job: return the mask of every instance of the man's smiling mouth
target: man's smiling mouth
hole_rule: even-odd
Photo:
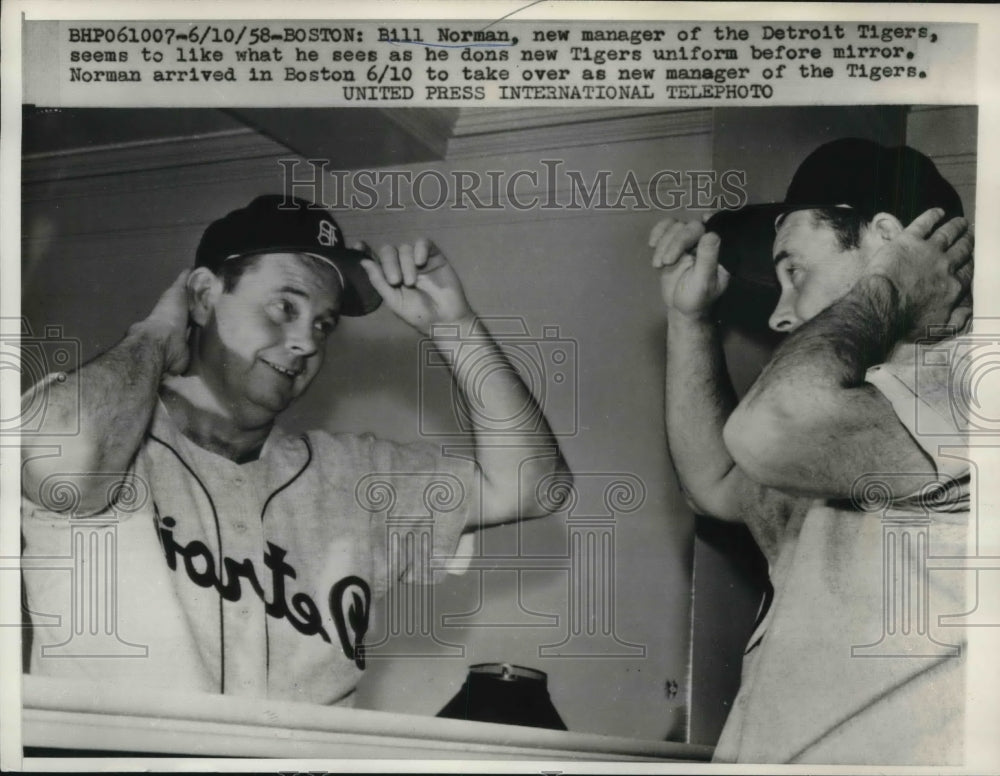
[[[260,360],[280,374],[293,379],[300,375],[303,371],[301,368],[297,369],[290,369],[282,367],[264,359]]]

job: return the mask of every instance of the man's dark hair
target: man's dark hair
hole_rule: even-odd
[[[216,274],[223,282],[223,289],[225,293],[229,293],[234,290],[243,274],[255,266],[259,262],[261,255],[257,255],[243,256],[223,262],[219,267]]]
[[[814,223],[818,226],[826,225],[834,231],[840,248],[845,251],[859,248],[863,229],[870,223],[869,219],[853,208],[840,208],[835,207],[812,210]]]
[[[253,254],[246,256],[242,256],[225,261],[221,264],[215,274],[222,280],[224,293],[230,293],[235,289],[241,277],[258,264],[263,254]],[[321,269],[327,272],[334,272],[329,264],[323,260],[307,254],[299,254],[300,258],[317,269]]]

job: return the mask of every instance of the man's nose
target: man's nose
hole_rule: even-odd
[[[782,294],[776,307],[769,320],[769,325],[772,330],[783,333],[789,333],[798,327],[801,323],[795,312],[793,301],[787,292]]]
[[[300,320],[289,325],[286,330],[286,346],[298,355],[305,356],[311,355],[317,351],[318,347],[314,335],[314,329],[310,321]]]

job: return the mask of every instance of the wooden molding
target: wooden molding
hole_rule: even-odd
[[[410,108],[405,110],[393,109],[379,110],[387,120],[395,124],[433,151],[438,158],[444,158],[451,133],[457,109],[435,108]]]
[[[98,176],[106,178],[114,175],[162,170],[198,164],[208,164],[287,155],[291,153],[288,148],[248,128],[190,137],[163,139],[25,156],[22,165],[22,186],[52,181],[61,181]]]
[[[157,690],[27,675],[23,677],[22,741],[25,746],[76,749],[118,750],[243,757],[408,759],[629,760],[696,762],[709,760],[713,748],[705,746],[570,732],[281,701]]]
[[[575,123],[658,114],[673,115],[699,113],[708,114],[709,122],[711,111],[707,109],[667,110],[661,108],[587,107],[568,107],[553,108],[537,107],[507,108],[491,108],[468,107],[460,109],[452,134],[456,137]]]
[[[447,159],[528,152],[550,149],[710,133],[712,129],[712,113],[710,109],[649,111],[641,109],[601,108],[564,109],[515,108],[511,109],[462,109],[448,148]]]

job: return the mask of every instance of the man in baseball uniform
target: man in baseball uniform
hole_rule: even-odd
[[[746,522],[769,562],[775,597],[744,655],[741,685],[714,755],[719,761],[893,764],[959,764],[962,756],[964,630],[942,628],[939,624],[966,611],[963,572],[925,570],[927,556],[963,556],[969,518],[969,461],[960,453],[965,441],[950,406],[947,331],[959,331],[969,321],[972,242],[958,196],[929,159],[910,147],[887,148],[866,140],[844,139],[821,146],[800,165],[784,202],[725,212],[707,223],[662,222],[649,238],[667,309],[667,434],[675,469],[693,508],[702,514]],[[763,280],[776,287],[770,326],[789,335],[739,403],[728,378],[713,306],[732,280],[747,290]],[[884,502],[875,510],[865,502],[875,493]]]
[[[327,704],[348,703],[365,666],[364,644],[372,602],[400,577],[425,582],[452,555],[463,533],[503,522],[543,516],[548,508],[538,501],[547,481],[570,476],[536,401],[471,310],[455,270],[428,240],[382,249],[374,256],[360,245],[350,250],[329,212],[302,200],[263,195],[209,225],[200,242],[194,269],[182,272],[145,319],[132,325],[122,341],[74,373],[52,375],[37,389],[46,391],[46,423],[56,430],[78,415],[79,434],[52,439],[61,446],[58,457],[25,456],[22,485],[25,556],[65,556],[73,531],[87,525],[86,542],[116,542],[116,637],[145,648],[145,655],[109,659],[82,651],[71,659],[65,655],[68,637],[84,641],[87,634],[36,626],[31,661],[32,673]],[[502,446],[490,446],[481,427],[475,429],[475,460],[446,456],[434,444],[397,444],[366,434],[286,433],[275,423],[281,413],[306,391],[322,366],[326,341],[342,316],[364,316],[382,304],[437,344],[459,390],[467,393],[478,370],[490,364],[491,375],[474,397],[483,409],[469,418],[515,418]],[[30,611],[73,618],[74,595],[69,573],[24,573]],[[388,514],[427,515],[434,517],[424,548],[408,555],[392,551]],[[525,407],[539,421],[526,428]]]

